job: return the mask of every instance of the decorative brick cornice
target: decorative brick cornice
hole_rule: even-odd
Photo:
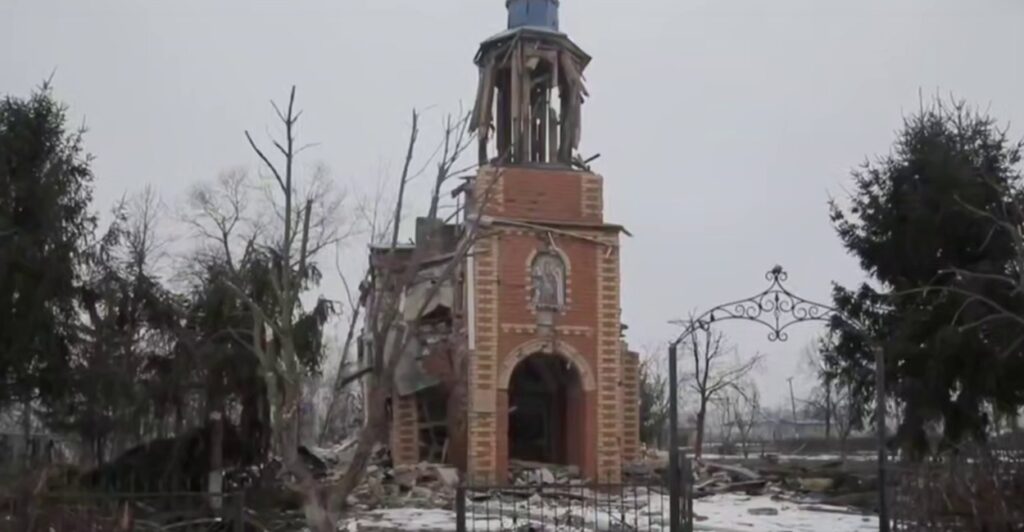
[[[595,334],[593,327],[585,326],[575,326],[559,325],[554,327],[555,332],[560,336],[568,336],[591,337]],[[531,323],[505,323],[500,325],[502,332],[532,335],[537,334],[538,330],[538,325]]]

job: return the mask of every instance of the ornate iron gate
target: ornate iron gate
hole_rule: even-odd
[[[769,329],[768,339],[774,343],[788,340],[787,330],[794,325],[807,322],[830,322],[838,320],[867,336],[864,325],[831,306],[806,299],[790,291],[785,285],[789,274],[778,264],[764,275],[770,286],[755,295],[715,306],[687,322],[685,330],[669,344],[669,417],[670,427],[669,472],[680,471],[680,454],[678,438],[678,346],[698,330],[706,331],[716,322],[739,320],[757,323]],[[886,412],[885,359],[881,347],[872,343],[876,369],[876,429],[878,440],[879,532],[889,532],[890,528],[886,477],[887,457],[885,450],[886,430]],[[683,487],[680,475],[670,474],[669,482],[670,496],[670,511],[673,521],[680,520]]]

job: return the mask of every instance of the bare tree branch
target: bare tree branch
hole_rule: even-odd
[[[279,185],[282,192],[287,193],[287,188],[280,174],[275,165],[271,162],[257,145],[248,131],[245,131],[245,135],[251,147],[263,162],[267,168],[269,168]]]
[[[404,196],[409,177],[408,173],[410,165],[412,161],[419,131],[418,128],[418,112],[414,109],[412,112],[412,123],[409,142],[401,176],[399,184],[399,191],[394,214],[393,231],[391,242],[392,251],[397,248],[403,205]]]

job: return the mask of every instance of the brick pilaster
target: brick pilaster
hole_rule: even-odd
[[[397,397],[393,404],[393,413],[391,435],[391,447],[392,459],[396,465],[411,465],[419,462],[419,443],[417,405],[415,394],[405,397]]]
[[[588,174],[582,177],[581,196],[581,211],[583,218],[598,222],[603,221],[603,179],[597,175]]]
[[[599,481],[613,483],[620,481],[622,465],[622,409],[620,393],[622,362],[620,336],[620,311],[618,235],[603,238],[610,247],[601,251],[598,263],[598,289],[597,336],[598,342],[597,373],[598,439],[597,466]]]
[[[498,409],[497,398],[499,361],[498,356],[498,307],[499,297],[498,274],[498,236],[492,236],[478,241],[473,250],[474,264],[475,306],[474,312],[475,338],[475,349],[470,353],[469,442],[468,473],[471,481],[481,483],[494,483],[500,481],[497,477],[497,453],[498,423],[496,417]]]
[[[640,429],[639,382],[639,354],[631,352],[623,344],[622,349],[622,365],[623,373],[622,377],[623,439],[623,462],[628,463],[636,462],[640,457],[640,448],[639,433]]]

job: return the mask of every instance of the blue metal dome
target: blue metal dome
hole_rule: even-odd
[[[536,27],[559,31],[559,21],[558,14],[560,0],[505,0],[508,11],[508,28],[513,29],[521,27]]]

